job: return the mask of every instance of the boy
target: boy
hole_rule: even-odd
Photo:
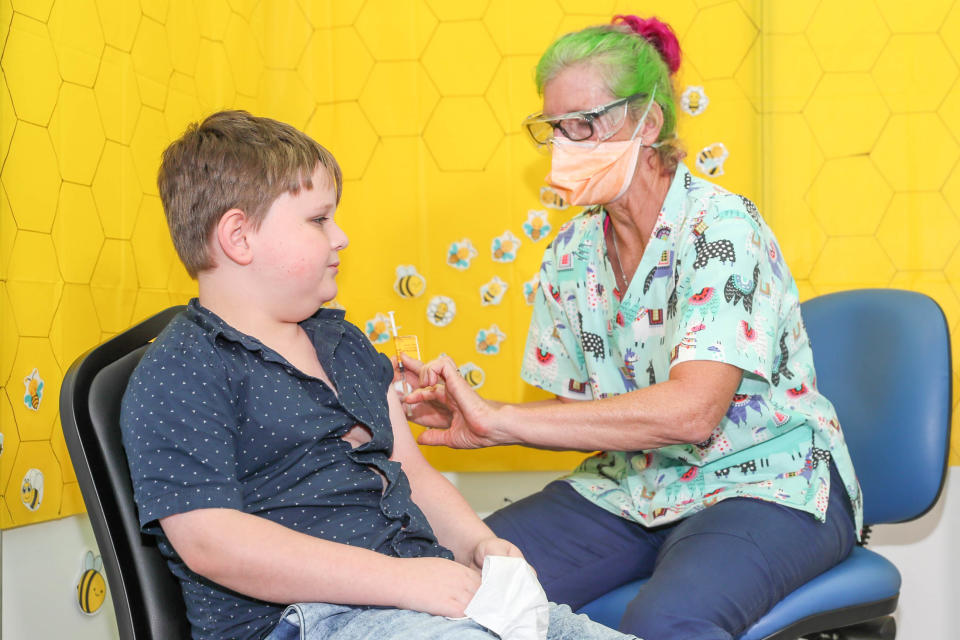
[[[333,218],[343,188],[339,167],[328,151],[291,126],[238,111],[220,112],[191,127],[165,151],[157,181],[174,244],[189,273],[198,279],[199,297],[160,334],[136,370],[125,393],[121,422],[142,529],[154,536],[181,584],[195,638],[489,638],[495,636],[469,619],[456,620],[480,586],[480,568],[486,555],[521,556],[513,545],[494,536],[451,485],[424,460],[412,438],[399,400],[390,389],[394,368],[339,311],[320,308],[335,296],[340,253],[348,240]],[[551,604],[549,638],[620,638],[624,636]]]

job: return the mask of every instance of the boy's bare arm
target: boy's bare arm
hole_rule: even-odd
[[[191,570],[223,586],[248,596],[275,603],[322,602],[355,605],[390,606],[459,618],[480,584],[480,575],[476,570],[442,558],[395,558],[365,549],[309,536],[260,517],[231,509],[200,509],[162,518],[159,522],[174,548]]]
[[[426,516],[440,543],[452,551],[458,562],[481,569],[486,554],[522,557],[521,552],[511,543],[497,537],[478,516],[455,487],[424,458],[412,435],[399,399],[391,388],[387,395],[395,442],[391,459],[399,461],[410,482],[413,500]]]

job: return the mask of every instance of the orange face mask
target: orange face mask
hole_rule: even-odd
[[[630,139],[619,141],[604,141],[599,143],[577,142],[555,137],[553,143],[551,171],[546,180],[570,203],[576,205],[587,205],[604,204],[615,201],[625,193],[633,178],[641,148],[646,147],[656,148],[661,144],[644,145],[641,138],[636,137],[653,103],[653,94]]]

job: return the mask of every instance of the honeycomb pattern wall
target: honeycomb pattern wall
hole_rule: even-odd
[[[853,287],[888,286],[924,291],[941,303],[960,345],[960,0],[924,0],[922,7],[897,0],[638,0],[85,0],[0,0],[0,434],[0,527],[17,526],[78,513],[84,509],[57,419],[61,375],[80,353],[135,321],[196,294],[169,242],[155,184],[159,153],[189,123],[218,108],[242,108],[298,125],[335,153],[347,179],[338,218],[353,243],[344,256],[337,303],[374,338],[384,330],[376,321],[392,309],[404,333],[416,333],[426,359],[443,352],[468,365],[485,396],[507,400],[538,398],[517,376],[530,312],[524,293],[552,232],[573,212],[540,193],[550,163],[527,143],[518,123],[539,107],[531,72],[539,53],[559,34],[624,13],[657,14],[676,29],[686,54],[675,88],[702,87],[701,113],[681,117],[680,128],[692,167],[700,151],[722,143],[727,157],[712,179],[755,200],[779,238],[804,297]],[[451,470],[565,469],[581,457],[508,447],[476,452],[427,451],[438,467]],[[454,301],[457,313],[433,303],[435,295]],[[955,442],[950,463],[960,465],[960,449]],[[462,255],[468,267],[453,268]]]

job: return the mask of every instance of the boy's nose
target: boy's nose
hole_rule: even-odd
[[[349,239],[343,230],[334,221],[333,227],[330,231],[329,238],[331,242],[331,246],[338,251],[345,249],[349,243]]]

